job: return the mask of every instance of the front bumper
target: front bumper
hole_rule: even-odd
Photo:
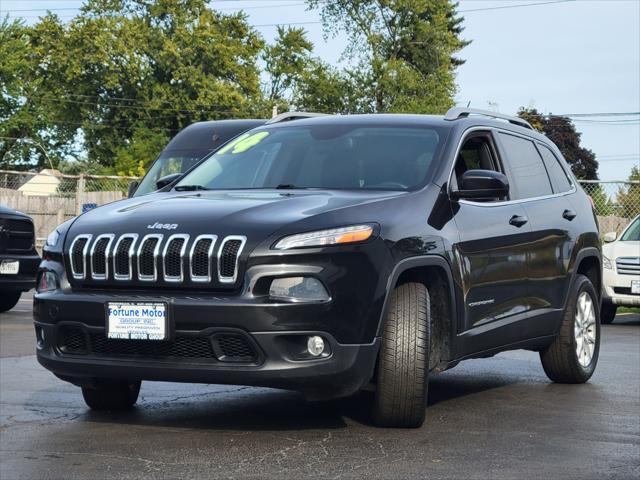
[[[42,365],[61,378],[79,385],[90,384],[97,378],[106,378],[248,385],[289,389],[303,392],[308,399],[322,399],[342,397],[355,393],[372,380],[379,347],[378,337],[367,343],[341,343],[321,322],[323,317],[331,314],[332,304],[264,304],[258,299],[239,296],[219,296],[200,294],[183,294],[163,297],[141,293],[134,295],[117,292],[60,291],[36,294],[34,300],[34,320],[40,341],[37,350],[37,358]],[[171,342],[182,342],[179,347],[154,350],[147,341],[137,352],[129,340],[114,341],[105,339],[105,305],[110,301],[167,301],[170,321]],[[217,352],[215,340],[221,334],[235,335],[252,348],[253,358],[227,362]],[[327,356],[313,359],[299,357],[296,346],[304,345],[309,335],[321,335],[330,348]],[[81,352],[67,350],[65,336],[68,329],[81,332],[89,346]],[[194,353],[186,345],[198,338],[198,348],[212,344],[211,354]]]
[[[619,274],[611,269],[603,269],[603,302],[609,303],[621,306],[640,306],[640,294],[631,294],[631,281],[640,281],[640,276],[634,275]]]
[[[40,261],[40,257],[36,253],[28,254],[10,254],[2,253],[0,256],[0,263],[5,260],[12,261],[16,260],[20,262],[19,270],[17,274],[6,275],[0,274],[0,290],[23,291],[27,291],[35,287],[36,281],[36,275]]]

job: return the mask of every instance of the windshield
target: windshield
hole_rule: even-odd
[[[620,240],[623,241],[640,241],[640,217],[637,217],[633,222],[626,230],[622,236]]]
[[[383,126],[331,125],[322,124],[255,129],[242,135],[226,145],[189,173],[176,186],[177,190],[200,189],[316,188],[329,189],[364,189],[408,190],[420,186],[426,180],[443,135],[441,129],[431,128]]]
[[[167,175],[185,172],[197,163],[201,159],[210,152],[204,149],[185,149],[183,150],[172,150],[162,152],[160,156],[154,163],[143,179],[133,195],[135,197],[153,192],[157,190],[156,185],[157,180]]]

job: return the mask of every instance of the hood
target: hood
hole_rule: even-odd
[[[621,241],[619,240],[611,243],[604,244],[602,248],[604,255],[612,261],[619,257],[640,257],[640,241]]]
[[[173,234],[186,233],[192,236],[200,234],[233,235],[245,235],[250,239],[262,239],[284,226],[314,216],[348,207],[374,202],[387,198],[401,196],[406,192],[306,191],[286,192],[271,190],[253,191],[244,190],[220,192],[167,192],[115,202],[90,211],[80,216],[71,227],[68,238],[85,233],[96,235],[103,233],[136,233],[140,234],[155,233]]]
[[[25,214],[22,213],[12,209],[7,206],[3,205],[0,204],[0,216],[7,216],[18,217],[26,219],[30,219],[30,217]]]

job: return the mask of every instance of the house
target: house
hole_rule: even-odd
[[[17,189],[24,195],[29,196],[48,196],[58,194],[58,187],[61,181],[61,174],[58,170],[50,169],[43,169],[37,174],[33,176],[21,186]]]

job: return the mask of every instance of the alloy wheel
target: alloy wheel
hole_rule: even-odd
[[[577,302],[574,325],[575,347],[578,360],[581,366],[586,368],[592,361],[595,349],[597,331],[596,330],[596,317],[594,303],[589,293],[583,291],[579,296]]]

